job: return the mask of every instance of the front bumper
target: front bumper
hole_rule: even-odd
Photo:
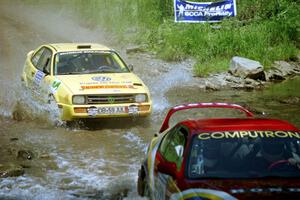
[[[151,102],[147,102],[145,103],[141,103],[119,104],[107,104],[85,105],[76,105],[58,104],[58,106],[62,114],[61,115],[61,119],[65,121],[71,121],[76,119],[91,118],[104,118],[127,117],[137,117],[141,116],[141,117],[150,115],[150,114],[152,110],[152,106]],[[105,112],[102,111],[104,110]]]

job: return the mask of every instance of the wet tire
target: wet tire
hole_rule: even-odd
[[[83,126],[82,121],[76,119],[76,120],[69,121],[65,121],[66,126],[71,129],[79,129],[83,128]]]
[[[141,171],[140,169],[138,175],[137,188],[138,194],[143,197],[144,197],[144,193],[145,193],[144,189],[146,188],[144,188],[145,182],[143,177],[142,176]]]
[[[145,173],[142,168],[141,170],[140,168],[138,177],[137,186],[138,194],[143,197],[150,197],[149,188],[146,178]]]

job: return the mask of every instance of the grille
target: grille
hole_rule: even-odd
[[[129,103],[134,103],[135,101],[135,96],[133,95],[88,95],[87,98],[87,104],[112,104]]]

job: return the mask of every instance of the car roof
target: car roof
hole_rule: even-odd
[[[299,129],[291,124],[283,120],[275,119],[269,119],[249,118],[222,118],[218,119],[208,119],[188,120],[180,122],[183,125],[187,127],[191,130],[191,134],[198,134],[204,131],[244,131],[262,131],[266,130],[273,131],[299,131]]]
[[[111,49],[101,44],[93,43],[53,43],[51,44],[47,44],[57,51],[58,52],[74,51],[91,50],[105,50],[103,51],[111,50]],[[80,47],[82,48],[77,48]]]

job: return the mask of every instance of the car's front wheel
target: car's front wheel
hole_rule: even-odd
[[[137,186],[138,194],[143,197],[149,197],[149,188],[148,184],[146,180],[146,176],[144,171],[145,170],[141,169],[140,168],[138,177]]]

